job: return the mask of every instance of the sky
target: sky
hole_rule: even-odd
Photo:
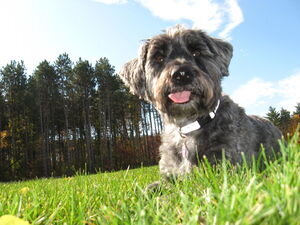
[[[58,55],[66,52],[75,63],[80,58],[89,60],[93,64],[101,57],[107,57],[117,72],[124,63],[137,56],[138,50],[144,39],[149,38],[176,24],[183,24],[190,28],[202,29],[210,35],[230,42],[235,47],[230,67],[230,76],[223,79],[223,91],[227,94],[250,114],[266,115],[270,106],[276,107],[277,111],[283,108],[293,112],[296,104],[300,102],[300,0],[295,0],[0,0],[0,69],[13,60],[23,60],[27,68],[28,75],[32,74],[37,65],[45,59],[51,62],[55,61]]]

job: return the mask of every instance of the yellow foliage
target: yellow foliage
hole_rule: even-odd
[[[297,120],[298,119],[299,121],[300,117],[300,114],[295,114],[294,116],[293,114],[293,119]]]
[[[7,130],[2,130],[4,131],[0,131],[0,148],[4,148],[8,147],[7,139],[6,139],[8,136],[9,135]]]
[[[8,135],[8,131],[6,130],[2,131],[0,131],[0,139],[3,139],[7,137]]]
[[[26,221],[19,218],[15,216],[9,215],[5,215],[1,217],[0,218],[0,225],[30,225],[29,222]]]

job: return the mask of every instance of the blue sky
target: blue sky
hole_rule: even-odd
[[[230,68],[230,76],[225,78],[223,82],[223,90],[251,114],[265,115],[270,104],[278,109],[282,107],[291,111],[300,100],[300,0],[149,0],[0,0],[0,67],[4,66],[12,60],[24,60],[30,75],[39,62],[46,59],[52,62],[62,53],[67,52],[73,61],[77,61],[79,57],[86,59],[93,63],[101,57],[107,57],[117,70],[127,61],[136,56],[142,40],[150,37],[173,25],[180,23],[190,27],[196,27],[206,30],[210,35],[228,40],[234,47],[234,55]]]

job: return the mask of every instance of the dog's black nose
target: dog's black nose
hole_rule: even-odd
[[[193,73],[190,67],[188,66],[175,66],[171,72],[171,77],[173,82],[177,84],[183,84],[181,85],[187,84],[191,82],[193,78]]]

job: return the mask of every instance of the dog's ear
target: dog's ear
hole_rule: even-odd
[[[132,60],[126,63],[118,73],[121,78],[125,84],[127,86],[130,88],[130,92],[138,96],[142,99],[145,99],[146,91],[145,70],[145,65],[147,56],[148,46],[148,42],[146,42],[140,47],[139,56],[139,57]]]
[[[223,76],[228,76],[229,74],[229,66],[233,53],[233,48],[231,44],[227,42],[223,41],[219,39],[214,39],[214,42],[216,46],[217,54],[217,61],[218,59],[220,66],[221,64],[221,72]]]
[[[210,49],[213,54],[215,55],[215,59],[220,66],[220,70],[222,74],[222,76],[228,76],[229,74],[229,66],[233,53],[233,48],[231,44],[220,39],[209,37],[208,35],[204,34],[205,39],[204,39],[206,43]]]

